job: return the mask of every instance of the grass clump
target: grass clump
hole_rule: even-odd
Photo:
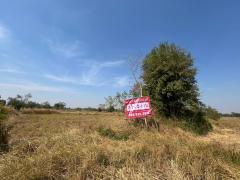
[[[110,165],[110,161],[109,158],[104,152],[100,151],[97,155],[97,156],[96,160],[99,165],[107,166]]]
[[[116,140],[125,141],[129,139],[129,135],[124,133],[117,133],[110,128],[105,128],[102,127],[98,128],[98,131],[101,136],[107,137],[113,140]]]

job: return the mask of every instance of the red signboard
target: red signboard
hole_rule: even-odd
[[[146,96],[144,97],[129,99],[128,99],[124,101],[125,113],[126,118],[143,118],[151,115],[152,113],[150,101],[150,97]]]

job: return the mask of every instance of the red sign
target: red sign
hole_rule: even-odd
[[[150,97],[146,96],[144,97],[129,99],[128,99],[124,101],[125,109],[125,114],[126,118],[143,118],[151,115],[152,113],[150,101]]]

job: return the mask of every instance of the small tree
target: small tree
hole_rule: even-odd
[[[50,103],[47,101],[45,103],[44,101],[41,105],[42,108],[50,109],[51,107]]]
[[[24,104],[27,104],[32,97],[31,93],[27,93],[29,94],[24,95],[24,99],[23,100]]]
[[[54,108],[57,109],[64,109],[66,105],[67,104],[63,102],[59,102],[55,104],[54,103]]]
[[[154,48],[146,57],[143,64],[143,71],[144,69],[143,78],[145,83],[145,87],[151,97],[152,102],[155,107],[157,111],[169,117],[178,117],[182,116],[186,112],[185,110],[190,108],[194,105],[199,103],[198,97],[199,95],[195,77],[196,73],[196,69],[193,65],[193,60],[190,54],[186,52],[182,49],[178,47],[173,44],[163,43],[158,48]]]
[[[114,100],[115,102],[114,97],[110,96],[109,95],[106,99],[105,97],[106,104],[105,102],[106,108],[106,110],[109,112],[113,112],[115,110],[114,105]]]
[[[25,104],[24,103],[22,96],[18,95],[14,98],[10,97],[8,99],[8,104],[7,102],[8,105],[13,107],[15,109],[19,111],[20,109],[24,107]]]
[[[195,76],[196,76],[196,69],[193,65],[193,59],[189,53],[173,44],[161,43],[159,47],[155,48],[148,54],[144,60],[143,65],[143,72],[144,88],[150,96],[154,107],[158,113],[167,117],[171,117],[172,119],[183,120],[187,121],[186,126],[195,132],[202,134],[212,129],[211,125],[206,119],[206,115],[203,109],[203,104],[198,100],[199,92]]]

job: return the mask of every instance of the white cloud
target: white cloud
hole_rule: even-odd
[[[123,64],[125,62],[122,60],[118,60],[120,61],[109,61],[98,64],[98,66],[102,68],[107,67],[115,67]]]
[[[10,35],[10,30],[9,32],[8,27],[7,29],[4,25],[0,24],[0,41],[3,40],[4,40],[8,39]]]
[[[81,80],[84,83],[89,85],[93,85],[100,86],[108,84],[110,77],[106,78],[109,80],[101,80],[100,77],[104,78],[101,76],[101,72],[106,68],[114,68],[119,66],[123,64],[125,62],[121,60],[118,61],[108,61],[101,63],[90,63],[88,67],[88,71],[82,73]]]
[[[68,83],[79,85],[97,86],[110,85],[114,85],[115,83],[115,81],[117,81],[117,85],[115,86],[123,86],[125,85],[127,80],[122,78],[112,78],[112,79],[108,77],[106,81],[101,74],[101,72],[106,68],[112,68],[117,67],[123,64],[125,62],[121,60],[119,61],[108,61],[101,63],[92,62],[90,63],[86,66],[86,70],[82,72],[82,74],[77,77],[62,76],[62,75],[45,74],[44,77],[51,80],[59,82]]]
[[[3,89],[19,89],[28,91],[33,92],[31,91],[35,91],[52,92],[64,92],[66,89],[55,87],[43,85],[32,83],[0,83],[0,88]]]
[[[61,42],[58,40],[54,41],[52,40],[48,40],[47,42],[49,47],[52,52],[57,54],[66,58],[72,58],[81,56],[86,53],[84,51],[83,44],[79,41],[77,40],[73,42]]]
[[[45,74],[44,77],[48,79],[60,82],[72,83],[76,84],[74,83],[78,83],[77,82],[74,78],[65,76],[58,76],[50,74]]]
[[[25,72],[17,70],[18,69],[7,68],[5,69],[0,69],[0,72],[6,73],[10,73],[21,74],[25,74]]]

